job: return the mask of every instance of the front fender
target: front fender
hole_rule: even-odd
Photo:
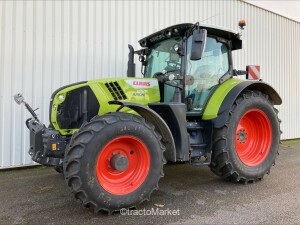
[[[135,103],[116,101],[110,101],[109,104],[114,104],[129,108],[136,112],[141,116],[154,125],[156,129],[162,136],[162,141],[166,148],[164,155],[167,161],[177,162],[176,161],[176,152],[175,143],[171,132],[168,126],[162,118],[153,110],[143,105],[142,105]]]

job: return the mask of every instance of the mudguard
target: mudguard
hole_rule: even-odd
[[[162,141],[166,148],[164,155],[167,161],[176,162],[176,152],[175,143],[171,132],[168,126],[162,118],[153,110],[143,105],[142,105],[135,103],[116,101],[111,101],[107,102],[110,104],[114,104],[122,106],[117,111],[121,110],[121,108],[126,107],[131,109],[136,112],[148,121],[152,123],[156,128],[158,132],[162,135]]]
[[[219,128],[224,125],[231,107],[240,93],[245,90],[258,90],[263,93],[268,95],[275,105],[279,105],[282,103],[282,99],[272,86],[266,83],[259,81],[239,80],[241,79],[232,78],[221,84],[215,92],[211,97],[207,105],[203,115],[203,120],[213,120],[214,128]]]

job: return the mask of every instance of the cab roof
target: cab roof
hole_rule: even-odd
[[[168,27],[150,35],[140,40],[139,41],[139,42],[142,47],[146,47],[150,48],[152,46],[156,43],[167,39],[171,37],[178,36],[184,36],[185,32],[193,26],[195,24],[189,23],[182,23],[184,24],[179,24]],[[242,42],[240,39],[239,33],[235,31],[225,28],[212,25],[208,25],[206,24],[204,25],[200,24],[200,28],[208,30],[207,31],[209,36],[210,35],[211,35],[223,38],[229,41],[231,41],[231,49],[234,50],[241,49],[242,47]],[[171,36],[167,36],[167,35],[170,31],[171,32]]]

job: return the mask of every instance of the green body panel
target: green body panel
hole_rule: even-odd
[[[245,80],[243,80],[235,78],[230,78],[232,79],[229,79],[220,85],[218,87],[212,95],[209,100],[205,108],[202,118],[204,120],[210,120],[216,118],[217,118],[219,109],[223,101],[228,93],[237,85],[242,82],[245,82]]]
[[[137,103],[144,105],[148,105],[148,103],[159,102],[160,100],[160,95],[158,83],[157,79],[149,78],[110,78],[108,79],[101,79],[89,81],[85,83],[77,84],[73,86],[67,87],[61,90],[54,96],[52,105],[51,106],[51,122],[55,129],[63,135],[69,135],[73,133],[79,129],[61,129],[57,122],[57,109],[60,104],[64,102],[66,95],[66,93],[81,87],[88,86],[92,89],[100,105],[98,115],[102,115],[109,112],[115,112],[119,106],[113,105],[108,104],[109,101],[115,100],[107,88],[105,84],[111,82],[117,82],[122,89],[126,96],[126,100],[122,101]],[[127,108],[124,108],[120,111],[136,114],[136,112]],[[64,95],[64,100],[61,101],[59,98],[60,95]]]

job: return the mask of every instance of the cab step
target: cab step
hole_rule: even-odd
[[[192,162],[191,165],[194,166],[209,166],[210,165],[210,161],[198,161],[196,162]]]

